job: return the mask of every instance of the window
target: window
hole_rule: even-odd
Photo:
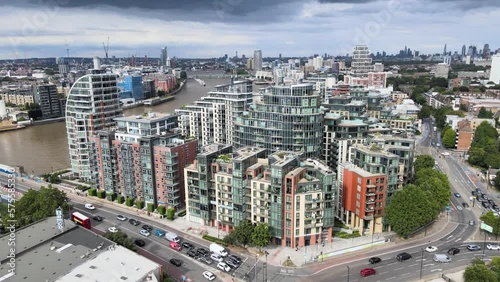
[[[305,197],[306,201],[312,201],[312,195],[306,195]]]

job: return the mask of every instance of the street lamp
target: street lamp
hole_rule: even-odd
[[[265,255],[266,261],[264,265],[264,282],[267,282],[267,257],[269,254],[266,249],[264,253]]]
[[[422,279],[423,265],[423,260],[424,250],[425,249],[421,248],[421,260],[420,275],[420,279]]]
[[[346,266],[348,270],[347,281],[348,282],[350,281],[350,267],[348,266]]]

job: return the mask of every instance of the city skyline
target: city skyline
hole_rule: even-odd
[[[42,6],[31,0],[24,0],[0,5],[6,14],[0,21],[4,27],[2,34],[5,40],[0,43],[0,59],[66,56],[66,44],[70,50],[70,56],[104,57],[103,43],[110,37],[109,55],[118,57],[139,56],[159,57],[160,49],[167,44],[170,56],[208,58],[237,53],[251,57],[254,50],[260,49],[268,56],[277,56],[280,52],[286,56],[306,56],[317,53],[326,53],[337,55],[350,53],[355,44],[369,45],[370,50],[397,53],[403,44],[423,53],[441,53],[446,43],[449,51],[460,51],[462,45],[489,43],[494,51],[500,44],[500,40],[489,36],[494,33],[496,24],[500,22],[495,16],[500,10],[500,3],[493,1],[477,1],[473,3],[449,0],[403,1],[373,1],[369,0],[349,1],[342,0],[302,1],[274,1],[270,4],[263,0],[253,1],[236,0],[200,1],[191,0],[180,3],[156,3],[112,0],[76,2],[64,0],[52,0]]]

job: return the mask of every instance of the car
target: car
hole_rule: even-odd
[[[369,259],[369,263],[371,264],[375,264],[380,262],[382,261],[381,258],[377,257],[373,257]]]
[[[150,232],[144,229],[141,229],[140,232],[140,234],[147,237],[151,235]]]
[[[223,262],[223,260],[222,256],[221,256],[217,254],[213,253],[214,254],[210,254],[212,255],[209,257],[215,261],[219,262]]]
[[[482,206],[486,209],[490,208],[490,204],[489,203],[485,201],[486,202],[482,202]]]
[[[376,273],[375,269],[371,268],[365,268],[360,271],[360,275],[364,277],[369,276],[377,274]]]
[[[205,271],[204,273],[203,271],[203,275],[207,280],[212,281],[216,279],[216,277],[213,273],[209,271]]]
[[[109,226],[108,231],[112,233],[117,233],[119,231],[118,228],[114,227],[110,227]]]
[[[489,199],[487,195],[486,194],[482,194],[481,196],[484,200],[488,200]]]
[[[467,245],[467,249],[470,251],[476,251],[481,250],[481,247],[477,245],[469,244],[471,245]]]
[[[465,208],[469,208],[469,205],[468,204],[464,202],[463,204],[462,202],[462,206]]]
[[[461,251],[457,248],[453,247],[448,250],[448,254],[453,255],[457,254]]]
[[[478,192],[476,191],[472,191],[472,195],[474,196],[478,196]]]
[[[95,206],[91,205],[93,204],[88,203],[86,205],[85,203],[85,208],[91,210],[95,210]]]
[[[236,269],[236,267],[237,269],[239,265],[234,261],[230,259],[226,259],[225,262],[227,264],[232,268]]]
[[[243,263],[242,262],[242,259],[239,257],[235,255],[229,255],[228,258],[238,263],[239,264]]]
[[[492,207],[492,210],[493,208],[496,212],[499,208],[497,204],[493,204],[491,207]]]
[[[128,222],[132,225],[137,226],[141,223],[137,220],[132,218],[128,220],[130,221]]]
[[[199,258],[199,260],[209,265],[213,263],[213,260],[211,258],[204,256],[203,256]]]
[[[122,215],[117,215],[117,217],[116,218],[121,221],[126,221],[127,219],[128,218]]]
[[[425,249],[427,252],[433,252],[437,251],[438,248],[435,246],[430,246]]]
[[[175,266],[178,267],[182,265],[182,262],[180,260],[173,258],[169,260],[170,263]]]
[[[145,241],[144,241],[140,239],[136,239],[135,241],[134,239],[134,244],[140,247],[144,247],[145,245]]]
[[[188,242],[183,242],[182,244],[182,248],[183,247],[187,249],[190,250],[194,249],[194,246]]]
[[[472,219],[470,222],[469,220],[469,225],[473,226],[474,224],[475,226],[475,223]]]
[[[459,193],[454,193],[454,196],[457,198],[461,198],[461,194]]]
[[[490,205],[495,205],[495,202],[491,199],[489,199],[487,200]]]
[[[231,267],[227,265],[227,264],[223,262],[219,262],[217,265],[217,269],[218,268],[222,270],[227,272],[231,271]]]
[[[199,255],[195,251],[191,250],[187,252],[187,255],[190,257],[197,259]]]
[[[198,248],[197,251],[198,254],[204,256],[208,256],[209,254],[209,253],[206,249],[202,248]]]
[[[156,229],[154,232],[155,235],[159,237],[161,237],[165,236],[166,233],[162,230],[160,229]]]
[[[97,215],[92,218],[97,221],[102,221],[103,219],[103,217]]]
[[[488,244],[487,247],[488,250],[500,250],[500,246],[496,244]]]
[[[150,226],[148,225],[143,225],[142,228],[144,230],[148,230],[146,231],[150,232],[154,229]]]
[[[409,254],[405,252],[401,253],[397,255],[397,260],[400,261],[404,261],[412,258],[413,257]]]

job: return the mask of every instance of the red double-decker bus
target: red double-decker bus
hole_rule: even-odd
[[[91,219],[86,216],[78,212],[73,212],[71,215],[71,220],[85,228],[90,229],[91,227]]]

